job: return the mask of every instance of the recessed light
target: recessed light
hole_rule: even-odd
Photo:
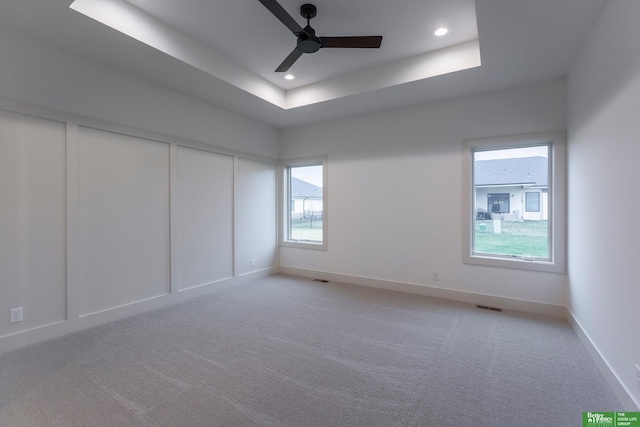
[[[432,31],[432,34],[437,37],[441,37],[447,34],[451,31],[451,28],[447,26],[439,26]]]
[[[292,80],[295,79],[295,76],[291,74],[288,74],[283,77],[288,80]]]

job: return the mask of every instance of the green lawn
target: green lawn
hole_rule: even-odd
[[[515,255],[541,257],[548,257],[548,221],[501,221],[501,234],[494,233],[494,228],[493,221],[489,220],[483,221],[475,221],[474,246],[474,251],[479,252],[509,255]]]
[[[322,224],[322,220],[315,219],[311,224],[308,220],[301,223],[295,223],[291,225],[291,238],[299,240],[303,240],[322,241],[323,237]]]
[[[493,233],[493,221],[487,220],[485,221],[475,221],[475,234],[474,239],[475,251],[496,254],[530,256],[545,258],[549,256],[548,249],[548,221],[501,221],[501,234]],[[301,240],[322,241],[322,220],[314,220],[312,224],[308,221],[291,224],[291,238]]]

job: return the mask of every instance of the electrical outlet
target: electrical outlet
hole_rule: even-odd
[[[255,258],[251,258],[250,263],[251,267],[255,267],[256,266],[256,262]]]
[[[438,281],[440,280],[440,276],[438,271],[433,271],[432,274],[432,280],[434,281]]]
[[[23,321],[23,309],[24,308],[20,307],[18,308],[10,309],[10,323],[15,323]]]
[[[636,364],[635,367],[635,382],[636,386],[640,391],[640,365]]]

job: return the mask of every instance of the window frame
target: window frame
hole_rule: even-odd
[[[463,243],[462,263],[557,273],[564,273],[566,269],[566,139],[564,131],[547,132],[524,134],[491,138],[471,139],[462,141],[463,153],[463,213],[462,217]],[[534,146],[548,143],[549,149],[549,211],[548,216],[549,222],[550,255],[548,260],[541,260],[515,255],[511,256],[484,254],[474,254],[472,246],[475,216],[474,210],[473,173],[473,155],[475,151],[483,150],[494,150]]]
[[[301,248],[306,249],[327,250],[328,246],[327,242],[328,234],[328,160],[327,156],[320,156],[316,157],[281,160],[279,174],[281,182],[279,186],[280,190],[281,198],[280,202],[281,212],[279,216],[279,243],[281,247]],[[292,167],[322,166],[323,180],[323,198],[322,203],[323,209],[322,242],[302,240],[294,240],[289,238],[290,217],[291,211],[290,187],[289,172]]]

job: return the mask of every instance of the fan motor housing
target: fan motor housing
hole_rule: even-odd
[[[319,38],[315,35],[315,31],[309,26],[304,28],[306,34],[301,34],[298,38],[297,45],[297,49],[305,53],[314,53],[318,51],[321,46]]]
[[[317,37],[311,38],[307,38],[299,37],[297,44],[297,49],[304,53],[315,53],[320,49],[320,45],[319,41]]]

